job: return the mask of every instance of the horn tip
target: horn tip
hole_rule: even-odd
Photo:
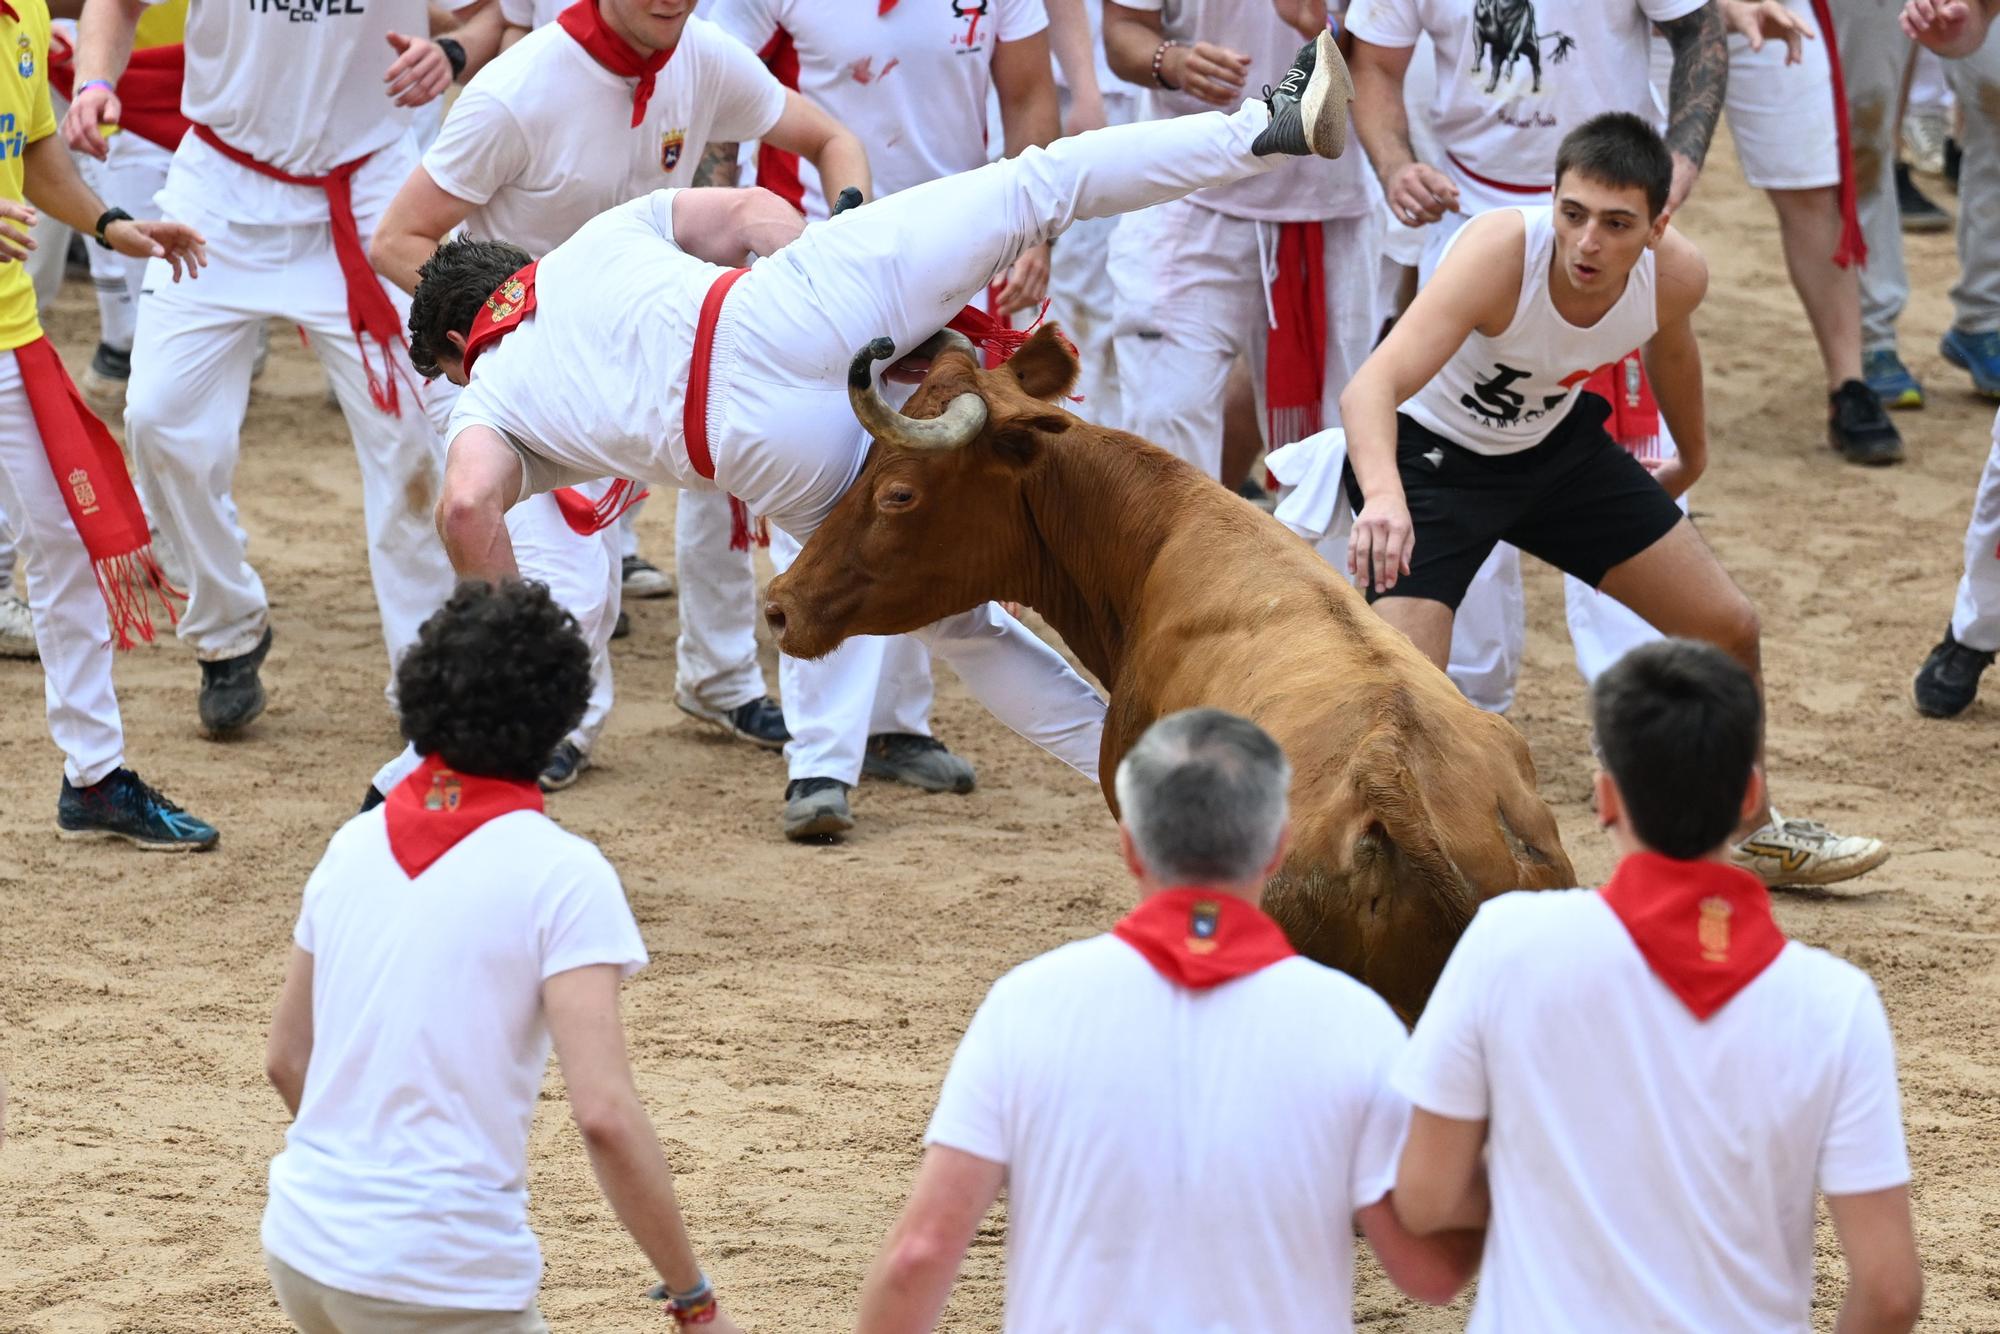
[[[864,389],[872,385],[872,369],[875,362],[889,359],[893,356],[895,348],[893,340],[886,335],[874,339],[857,352],[850,364],[849,385],[851,389]]]

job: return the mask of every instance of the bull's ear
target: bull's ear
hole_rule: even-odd
[[[1048,412],[1025,414],[1008,418],[993,429],[992,440],[997,451],[1004,457],[1017,464],[1025,465],[1033,460],[1041,448],[1045,436],[1061,434],[1070,428],[1072,421],[1066,414]]]
[[[1055,323],[1046,323],[1036,330],[1002,367],[1015,378],[1025,393],[1040,400],[1052,401],[1071,392],[1081,372],[1076,351]]]

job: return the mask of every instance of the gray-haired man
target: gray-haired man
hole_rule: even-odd
[[[1408,1108],[1385,1082],[1406,1038],[1389,1006],[1354,980],[1296,956],[1257,900],[1287,849],[1289,767],[1275,741],[1250,721],[1200,708],[1159,720],[1127,754],[1117,774],[1123,853],[1142,900],[1111,932],[1065,946],[1018,967],[995,984],[964,1036],[945,1081],[914,1188],[863,1288],[859,1329],[865,1334],[932,1329],[974,1232],[1004,1183],[1009,1188],[1005,1329],[1350,1329],[1354,1225],[1358,1223],[1392,1281],[1419,1301],[1448,1302],[1472,1275],[1480,1234],[1456,1232],[1418,1242],[1397,1224],[1388,1195]]]

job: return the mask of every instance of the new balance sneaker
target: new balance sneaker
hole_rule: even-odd
[[[81,379],[81,388],[88,400],[122,410],[131,367],[130,349],[121,350],[101,341]]]
[[[199,714],[202,725],[212,735],[223,735],[240,729],[256,719],[264,710],[267,698],[258,672],[272,645],[272,633],[268,626],[255,648],[237,657],[200,663],[202,682],[199,700]]]
[[[928,792],[966,794],[974,790],[976,779],[974,768],[969,762],[949,751],[943,743],[930,736],[907,733],[883,733],[869,736],[865,752],[863,773],[867,776],[910,784]]]
[[[1315,155],[1330,159],[1340,158],[1346,146],[1350,105],[1354,96],[1350,75],[1330,31],[1324,31],[1301,47],[1293,65],[1275,88],[1267,86],[1262,94],[1271,113],[1270,123],[1253,142],[1252,153],[1259,156],[1279,154],[1298,156]]]
[[[1831,446],[1850,462],[1867,466],[1881,466],[1902,461],[1905,452],[1900,434],[1878,397],[1862,380],[1848,380],[1829,396],[1828,440]]]
[[[1994,663],[1997,653],[1970,648],[1959,643],[1948,626],[1941,642],[1933,648],[1913,680],[1914,707],[1923,715],[1936,718],[1953,718],[1966,710],[1974,700],[1981,674]]]
[[[1946,333],[1940,343],[1940,354],[1950,363],[1968,372],[1978,393],[1989,398],[2000,398],[2000,331],[1969,332],[1954,328]]]
[[[218,831],[153,789],[128,768],[118,768],[94,785],[76,789],[65,777],[59,798],[57,816],[60,837],[66,840],[122,839],[144,850],[182,852],[211,850],[219,840]]]
[[[1731,848],[1730,862],[1759,876],[1768,887],[1820,887],[1851,880],[1882,864],[1891,854],[1879,840],[1866,837],[1837,835],[1818,822],[1783,817],[1773,808],[1770,822]]]
[[[16,595],[8,593],[0,596],[0,657],[19,659],[34,659],[39,656],[30,607]]]
[[[621,572],[622,590],[625,596],[646,599],[660,598],[674,595],[676,591],[674,580],[639,554],[623,557]]]
[[[727,711],[713,708],[692,699],[677,690],[675,696],[676,706],[689,716],[728,735],[767,749],[781,749],[792,738],[785,726],[782,709],[774,699],[764,696]]]
[[[1895,184],[1901,229],[1904,233],[1934,233],[1949,229],[1952,225],[1952,216],[1936,204],[1915,184],[1908,165],[1898,162],[1895,167]]]
[[[1886,408],[1921,408],[1924,403],[1924,392],[1921,384],[1907,368],[1894,347],[1867,350],[1863,356],[1863,380]]]
[[[551,793],[563,790],[573,785],[584,770],[590,767],[589,756],[572,742],[566,739],[561,742],[538,777],[538,785],[543,792]]]
[[[785,837],[793,842],[832,838],[853,829],[855,822],[847,800],[849,785],[830,777],[811,777],[787,782],[782,824]]]

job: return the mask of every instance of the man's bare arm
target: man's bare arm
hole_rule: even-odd
[[[771,255],[802,233],[805,223],[800,214],[778,195],[760,187],[745,189],[684,188],[674,196],[672,218],[673,242],[685,252],[712,263],[735,266],[744,263],[748,257]]]
[[[1356,1221],[1386,1274],[1401,1292],[1420,1302],[1439,1306],[1451,1302],[1476,1273],[1483,1252],[1484,1230],[1479,1228],[1441,1231],[1421,1237],[1405,1227],[1395,1213],[1392,1194],[1357,1212]]]
[[[1349,66],[1355,88],[1353,118],[1356,132],[1375,168],[1394,215],[1406,226],[1415,227],[1436,221],[1459,206],[1459,193],[1449,177],[1433,166],[1416,161],[1404,100],[1405,79],[1414,48],[1384,47],[1355,38]]]
[[[1484,1228],[1490,1211],[1483,1160],[1488,1122],[1446,1117],[1414,1107],[1391,1198],[1398,1223],[1416,1237]]]
[[[466,64],[457,81],[462,84],[469,82],[502,49],[501,42],[507,26],[497,0],[481,0],[469,12],[462,10],[453,15],[449,27],[434,30],[437,35],[449,35],[460,44],[466,55]]]
[[[965,1253],[1005,1181],[1005,1166],[957,1149],[934,1144],[926,1149],[911,1194],[863,1283],[857,1334],[929,1334],[943,1309]]]
[[[1668,208],[1670,212],[1684,201],[1701,169],[1724,105],[1728,75],[1727,26],[1717,0],[1707,0],[1699,9],[1659,25],[1674,53],[1669,83],[1669,114],[1665,141],[1675,160],[1674,182]]]
[[[482,579],[495,584],[519,574],[505,520],[506,511],[520,498],[523,476],[521,459],[496,430],[477,424],[458,432],[449,445],[444,485],[435,511],[435,523],[455,572],[461,578]]]
[[[294,1118],[298,1114],[314,1039],[314,1029],[311,1003],[314,963],[313,955],[294,943],[267,1040],[266,1075]]]
[[[1047,31],[1029,37],[996,43],[992,71],[1004,131],[1006,156],[1013,158],[1030,146],[1045,146],[1061,135],[1059,98],[1054,82]],[[995,312],[1003,317],[1036,307],[1045,297],[1051,270],[1050,248],[1046,243],[1027,247],[994,286]]]
[[[122,110],[119,100],[109,87],[85,87],[98,81],[114,86],[124,73],[131,57],[137,24],[146,7],[144,0],[86,0],[78,24],[75,87],[78,91],[62,121],[62,136],[69,147],[102,160],[109,151],[102,132],[103,125],[118,123]]]
[[[1898,21],[1906,35],[1943,57],[1960,59],[1981,49],[1993,19],[2000,14],[2000,0],[1907,0]]]
[[[1648,465],[1668,493],[1678,498],[1704,473],[1708,459],[1702,362],[1692,320],[1707,287],[1707,267],[1698,249],[1680,233],[1669,228],[1661,240],[1656,261],[1657,331],[1644,350],[1644,362],[1666,425],[1674,441],[1678,459]]]
[[[447,234],[468,216],[474,205],[443,190],[421,164],[417,166],[397,193],[369,242],[369,258],[376,271],[407,293],[413,293],[418,281],[418,272]]]
[[[1046,0],[1049,42],[1052,54],[1064,77],[1069,93],[1069,114],[1063,132],[1071,134],[1104,127],[1107,121],[1092,43],[1088,17],[1082,0]]]
[[[856,188],[865,199],[872,196],[872,180],[867,155],[857,136],[816,103],[794,91],[787,90],[785,108],[778,121],[765,136],[765,142],[781,150],[794,153],[811,162],[820,179],[824,196],[831,203],[845,188]],[[730,184],[735,182],[735,157],[732,146]]]
[[[1827,1197],[1827,1205],[1849,1273],[1849,1285],[1835,1325],[1835,1334],[1905,1334],[1915,1326],[1922,1308],[1923,1277],[1913,1231],[1908,1186],[1899,1186],[1879,1191]]]

